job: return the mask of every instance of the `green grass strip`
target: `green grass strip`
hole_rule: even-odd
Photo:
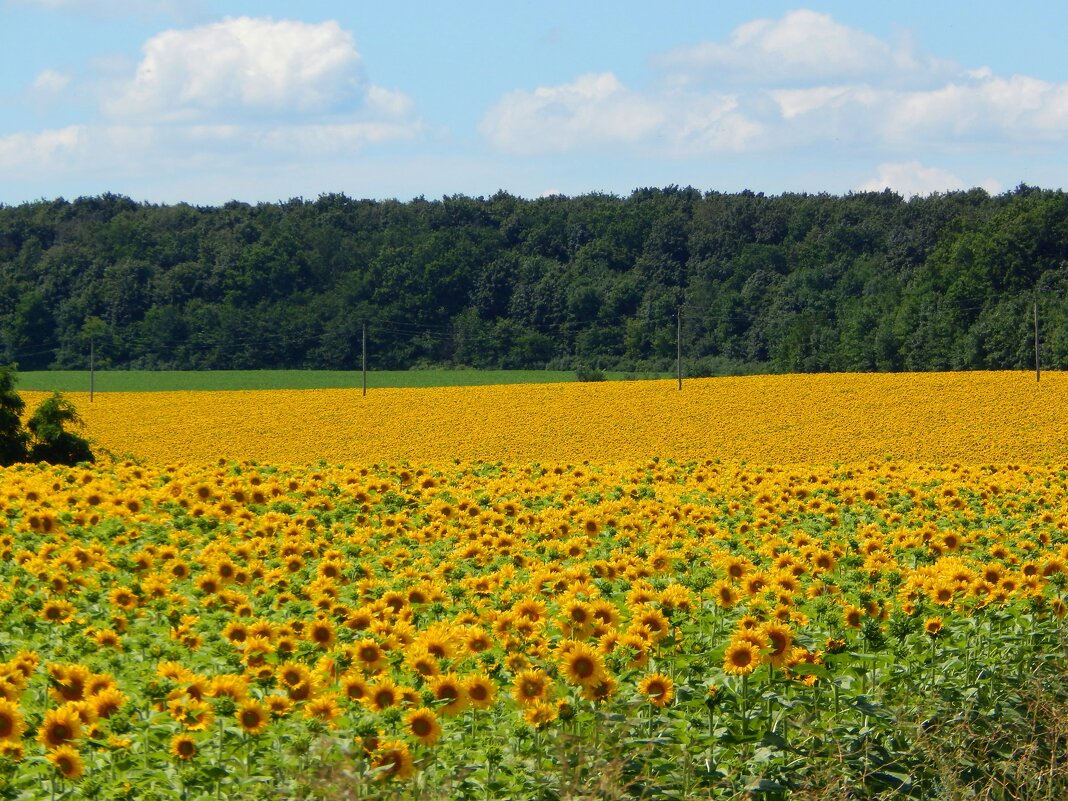
[[[292,389],[362,388],[362,377],[360,371],[289,370],[211,371],[95,371],[94,392],[211,391]],[[573,382],[577,380],[574,371],[518,370],[414,370],[410,371],[368,371],[367,388],[416,388],[421,387]],[[17,389],[25,391],[89,392],[90,387],[89,371],[35,371],[19,373]],[[606,380],[632,380],[669,377],[669,374],[605,372]]]

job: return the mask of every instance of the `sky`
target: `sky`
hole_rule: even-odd
[[[838,194],[889,188],[906,197],[981,187],[994,195],[1025,184],[1058,190],[1068,185],[1068,4],[1064,0],[839,2],[810,3],[616,0],[389,0],[0,0],[0,204],[116,193],[147,203],[275,202],[339,192],[354,198],[488,197],[501,190],[524,198],[597,192],[624,196],[642,187],[691,186],[703,191]]]

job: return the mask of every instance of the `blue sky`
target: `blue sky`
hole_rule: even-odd
[[[835,193],[890,187],[906,196],[981,186],[994,194],[1024,183],[1047,188],[1068,187],[1068,2],[878,2],[745,3],[617,0],[484,2],[209,0],[0,0],[0,204],[113,192],[154,203],[270,202],[337,191],[358,198],[488,196],[501,189],[525,197],[602,192],[624,195],[641,186],[690,185],[702,190]]]

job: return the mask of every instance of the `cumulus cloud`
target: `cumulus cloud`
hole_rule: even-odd
[[[845,75],[852,76],[883,73],[892,69],[914,69],[918,58],[908,49],[897,49],[869,34],[836,22],[831,15],[802,9],[788,13],[782,19],[759,19],[743,24],[733,31],[725,42],[704,42],[667,52],[659,60],[662,65],[674,70],[727,73],[737,78],[761,82],[769,81],[822,80]]]
[[[509,93],[490,109],[480,123],[480,131],[499,149],[514,153],[563,152],[594,147],[652,145],[674,155],[710,149],[734,150],[743,148],[748,137],[759,135],[760,127],[740,113],[735,97],[728,95],[683,96],[679,92],[658,96],[627,89],[613,73],[582,75],[570,84]]]
[[[918,161],[913,160],[905,162],[885,163],[878,165],[876,176],[857,187],[861,191],[882,191],[888,188],[906,197],[915,196],[925,196],[930,194],[957,191],[969,188],[961,178],[949,171],[941,168],[925,166]],[[979,184],[982,188],[993,194],[999,193],[1002,188],[996,181],[986,180]]]
[[[662,121],[662,112],[655,102],[625,88],[612,73],[580,75],[574,82],[554,87],[539,87],[532,92],[516,91],[508,94],[490,110],[481,123],[482,132],[502,149],[521,153],[543,151],[561,152],[578,147],[596,146],[611,142],[634,142],[649,136]]]
[[[65,162],[84,148],[85,130],[83,126],[69,126],[64,128],[31,133],[17,133],[0,137],[0,169],[15,171],[23,169],[28,165],[47,163],[57,164]]]
[[[147,41],[142,49],[143,57],[133,78],[105,108],[113,116],[127,118],[145,117],[173,121],[191,121],[218,116],[301,114],[351,110],[358,106],[366,93],[359,54],[352,36],[333,21],[318,24],[242,17],[194,28],[164,31]]]
[[[876,176],[857,187],[861,191],[881,191],[888,188],[904,196],[927,195],[938,192],[958,191],[965,188],[964,183],[959,177],[944,169],[925,166],[918,161],[896,163],[883,163],[878,166]]]
[[[23,175],[136,174],[143,170],[180,172],[188,168],[213,169],[306,163],[315,159],[350,155],[364,148],[417,137],[424,130],[411,100],[405,93],[369,83],[353,35],[332,21],[317,24],[241,17],[206,25],[165,31],[144,42],[141,60],[119,72],[98,70],[99,117],[80,125],[54,130],[16,133],[0,138],[0,165]],[[37,76],[29,89],[41,98],[63,92],[94,96],[88,78],[69,86],[66,74],[47,69]]]
[[[848,147],[863,153],[924,147],[950,152],[964,143],[999,147],[1016,143],[1064,144],[1068,139],[1068,83],[1051,83],[1025,76],[998,76],[986,67],[969,68],[920,52],[907,37],[887,41],[840,23],[828,14],[798,9],[778,19],[758,19],[740,26],[721,41],[708,41],[666,52],[654,60],[657,70],[647,87],[625,87],[612,74],[581,76],[571,83],[511,92],[500,99],[483,118],[481,131],[499,149],[517,153],[555,152],[612,146],[633,151],[656,149],[665,156],[770,151],[781,153],[813,146]]]

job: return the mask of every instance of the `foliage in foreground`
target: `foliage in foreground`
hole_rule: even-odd
[[[0,792],[10,798],[532,798],[769,798],[1056,799],[1068,792],[1068,606],[1068,469],[1003,465],[939,467],[881,463],[808,470],[655,460],[635,466],[469,464],[278,468],[242,462],[207,467],[9,468],[0,475],[9,524],[0,538]]]
[[[67,426],[81,426],[82,422],[73,403],[56,392],[41,402],[24,426],[21,418],[26,404],[14,389],[17,378],[13,367],[0,367],[0,465],[6,466],[19,462],[46,462],[52,464],[74,465],[83,462],[94,462],[94,457],[87,440],[67,430]]]

